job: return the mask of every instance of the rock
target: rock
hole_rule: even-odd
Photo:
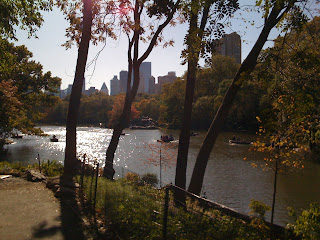
[[[56,191],[57,189],[54,190],[54,189],[57,185],[59,188],[60,181],[60,177],[58,176],[56,177],[52,177],[47,179],[46,187],[50,189],[53,189],[53,191]]]
[[[59,184],[55,184],[57,185],[54,185],[52,189],[54,193],[59,189],[60,185]]]
[[[73,176],[66,176],[62,175],[60,178],[60,185],[64,187],[71,188],[78,188],[80,187],[78,183],[75,182]]]
[[[46,177],[41,173],[35,170],[34,170],[30,169],[32,170],[27,170],[26,172],[27,176],[27,180],[29,181],[36,182],[41,181],[45,181],[46,179]]]
[[[57,198],[68,197],[75,197],[75,190],[73,188],[61,187],[61,185],[55,193],[55,197]]]

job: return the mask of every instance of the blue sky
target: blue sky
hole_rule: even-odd
[[[54,11],[44,13],[44,23],[37,33],[38,38],[27,39],[27,33],[19,30],[17,32],[17,36],[19,41],[14,44],[20,45],[24,44],[33,54],[33,59],[40,62],[43,66],[45,71],[51,71],[53,75],[62,78],[62,84],[61,88],[65,89],[67,85],[73,83],[74,74],[77,57],[77,49],[75,46],[71,49],[67,50],[61,46],[67,39],[65,36],[65,30],[68,26],[68,22],[64,18],[63,14],[55,8]],[[99,56],[95,66],[91,65],[86,72],[86,88],[93,86],[100,89],[104,81],[110,90],[109,82],[115,75],[119,75],[120,70],[127,70],[127,39],[124,34],[116,41],[107,38],[106,46]],[[187,24],[167,28],[164,33],[165,39],[173,39],[175,42],[174,47],[164,48],[159,46],[154,49],[146,61],[152,62],[152,75],[155,77],[166,75],[168,71],[176,71],[177,76],[181,76],[186,70],[186,65],[181,65],[180,53],[183,48],[183,40],[187,30]],[[263,21],[258,13],[242,11],[234,15],[232,22],[232,26],[226,28],[226,33],[236,32],[241,36],[242,42],[242,59],[244,59],[250,51],[262,28]],[[102,48],[103,44],[96,46],[90,45],[88,61],[93,60],[96,55]],[[279,31],[273,30],[265,47],[273,45],[272,40],[279,35]],[[253,0],[243,0],[239,2],[244,5],[253,3]]]

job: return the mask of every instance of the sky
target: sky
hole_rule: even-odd
[[[65,89],[68,85],[73,83],[77,57],[77,48],[74,46],[67,50],[61,45],[66,42],[65,30],[68,26],[68,22],[64,18],[63,14],[57,9],[52,10],[54,11],[44,13],[44,23],[37,33],[37,38],[28,39],[26,32],[17,29],[17,34],[18,42],[15,42],[16,45],[26,45],[29,50],[33,53],[33,59],[43,65],[43,72],[51,71],[52,76],[59,76],[62,80],[61,89]],[[116,74],[119,80],[119,72],[122,70],[127,70],[127,38],[123,33],[116,41],[109,39],[106,40],[106,45],[99,55],[98,59],[95,64],[90,65],[86,72],[86,89],[92,86],[100,89],[104,81],[110,91],[110,81]],[[166,75],[170,71],[175,71],[177,76],[182,76],[186,69],[186,65],[181,65],[181,52],[184,48],[183,41],[188,29],[187,23],[173,27],[169,27],[165,29],[164,34],[165,39],[175,41],[174,47],[163,48],[162,46],[155,47],[154,49],[146,60],[152,63],[152,74],[155,78]],[[260,14],[255,12],[238,11],[232,20],[232,25],[225,29],[226,33],[236,32],[241,36],[242,46],[242,61],[246,57],[257,39],[262,28],[263,22]],[[88,62],[92,61],[103,47],[102,43],[97,46],[90,45],[89,51]],[[265,47],[269,47],[273,45],[273,40],[281,33],[275,29],[271,33]],[[240,5],[252,4],[254,0],[240,0]]]

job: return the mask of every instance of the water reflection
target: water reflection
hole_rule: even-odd
[[[269,171],[264,171],[260,168],[252,168],[249,160],[244,162],[243,158],[254,159],[259,156],[247,153],[249,146],[229,145],[227,140],[232,137],[233,133],[225,133],[220,135],[208,162],[203,189],[203,193],[208,198],[221,203],[244,213],[250,212],[248,206],[251,199],[255,199],[271,205],[273,185],[273,174]],[[170,130],[135,130],[125,129],[126,136],[121,136],[115,156],[115,164],[138,173],[152,172],[160,175],[159,161],[161,144],[156,141],[161,135],[172,134],[176,140],[179,136],[179,132]],[[319,201],[320,195],[317,184],[320,180],[320,165],[308,161],[303,172],[288,173],[279,177],[276,205],[275,222],[279,224],[285,224],[290,220],[286,208],[291,205],[296,209],[307,208],[310,202]],[[31,136],[26,136],[22,139],[15,139],[16,144],[9,145],[8,161],[19,161],[29,163],[35,162],[38,152],[43,160],[53,159],[63,162],[65,143],[65,128],[56,126],[43,126],[42,128],[49,136],[45,137]],[[112,130],[92,127],[78,127],[77,132],[77,145],[78,155],[82,156],[85,152],[91,161],[97,160],[102,164],[105,159],[105,153],[112,136]],[[166,183],[174,182],[175,168],[175,156],[178,144],[174,144],[162,146],[162,158],[163,162],[162,175],[162,181]],[[205,133],[201,133],[199,136],[191,137],[187,175],[187,181],[189,183],[196,157]],[[253,140],[254,136],[242,134],[241,138],[248,140]],[[51,135],[56,135],[60,142],[50,142]],[[117,168],[117,175],[124,174]]]

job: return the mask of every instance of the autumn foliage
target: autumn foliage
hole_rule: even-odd
[[[124,94],[120,94],[116,96],[113,105],[112,110],[108,112],[109,118],[110,119],[108,125],[109,128],[114,128],[114,127],[119,120],[121,116],[123,109],[125,100],[125,96]],[[136,119],[139,118],[140,114],[140,113],[132,104],[131,109],[131,113],[130,120]]]

